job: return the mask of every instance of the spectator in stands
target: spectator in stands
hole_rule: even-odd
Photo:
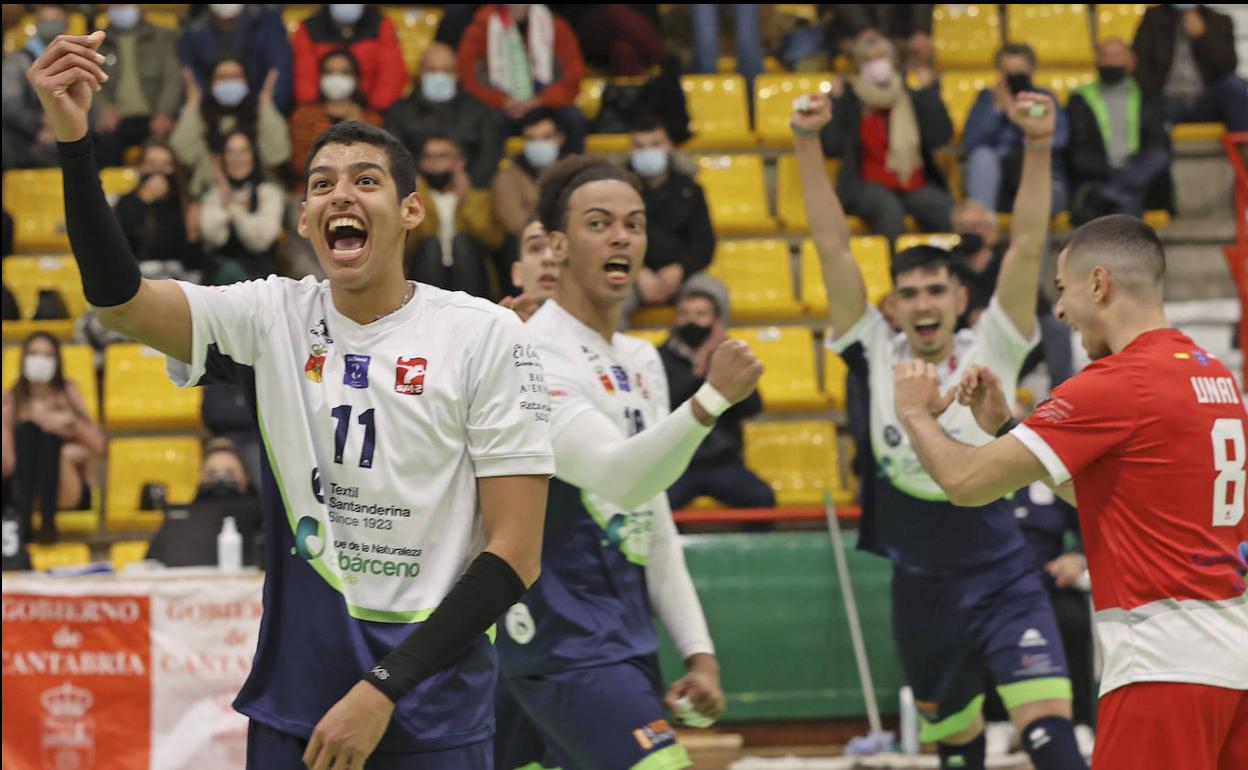
[[[418,157],[419,178],[417,189],[426,205],[424,219],[408,238],[408,278],[453,291],[463,291],[482,298],[499,293],[491,290],[485,267],[490,251],[503,246],[504,235],[495,218],[488,191],[473,189],[467,175],[463,151],[448,133],[432,133],[427,137]]]
[[[588,63],[607,70],[611,76],[628,77],[645,76],[652,66],[660,64],[666,56],[666,49],[658,31],[658,18],[647,15],[643,9],[657,10],[654,5],[614,4],[564,4],[551,7],[554,12],[568,21],[574,29],[585,59]]]
[[[181,87],[177,54],[177,36],[174,31],[143,20],[142,6],[134,4],[113,4],[108,9],[108,33],[98,52],[107,59],[104,65],[110,77],[95,96],[93,118],[97,156],[102,166],[121,166],[125,148],[141,145],[148,137],[167,139],[173,128],[181,97]]]
[[[1023,91],[1044,93],[1053,98],[1057,115],[1056,129],[1050,140],[1053,148],[1053,167],[1051,201],[1053,215],[1065,209],[1068,201],[1063,155],[1069,140],[1069,129],[1066,114],[1052,93],[1034,86],[1032,79],[1037,64],[1034,51],[1026,44],[1010,43],[997,50],[994,62],[999,75],[996,85],[979,93],[966,122],[963,133],[963,145],[967,156],[964,175],[965,196],[983,203],[994,211],[1007,211],[1014,197],[1021,176],[1023,133],[1007,116],[1016,96]]]
[[[523,129],[525,116],[537,107],[546,107],[558,113],[570,152],[580,152],[584,144],[586,121],[574,103],[578,94],[584,67],[580,46],[570,25],[542,4],[487,4],[480,8],[462,38],[458,53],[459,83],[464,90],[494,109],[502,110],[509,122],[509,135]]]
[[[290,119],[291,162],[296,178],[296,193],[301,197],[304,190],[307,156],[316,138],[331,126],[344,121],[357,121],[379,126],[383,123],[381,116],[369,107],[366,98],[359,86],[359,64],[348,48],[330,50],[320,58],[319,100],[303,104],[296,108]]]
[[[235,129],[226,135],[220,160],[214,159],[214,187],[201,197],[200,228],[206,254],[205,284],[221,285],[266,277],[276,272],[276,243],[282,227],[285,193],[279,185],[264,180],[264,170],[257,164],[255,145],[250,135],[241,129]]]
[[[852,56],[852,47],[859,37],[868,32],[873,31],[890,39],[901,54],[901,60],[906,70],[932,66],[934,50],[931,38],[933,5],[928,4],[836,4],[831,6],[831,20],[827,27],[828,45],[835,51],[843,51]]]
[[[497,173],[491,185],[491,191],[497,219],[509,237],[518,238],[537,205],[538,191],[537,180],[540,173],[565,155],[566,141],[555,111],[540,106],[524,116],[521,121],[521,133],[525,141],[523,152],[513,157]]]
[[[56,511],[90,508],[93,489],[98,486],[90,464],[105,453],[104,435],[90,416],[78,386],[64,377],[60,343],[51,334],[36,332],[23,343],[21,371],[14,386],[2,398],[2,455],[4,487],[11,488],[21,523],[21,542],[29,542],[36,503],[41,514],[39,540],[52,543],[57,537]]]
[[[736,71],[746,79],[746,94],[752,94],[753,79],[763,71],[763,56],[759,4],[742,4],[731,4],[734,20]],[[692,72],[710,74],[718,72],[720,26],[719,15],[721,4],[689,4],[689,9],[693,38]]]
[[[35,16],[36,34],[27,38],[23,47],[5,54],[2,67],[2,94],[3,164],[5,169],[52,166],[59,164],[55,139],[32,87],[26,77],[26,72],[47,45],[57,36],[67,31],[67,14],[66,5],[36,5]]]
[[[763,406],[761,398],[756,391],[719,417],[709,435],[702,441],[686,471],[668,490],[668,499],[673,510],[685,507],[697,496],[708,495],[731,507],[768,508],[775,506],[775,497],[770,487],[745,466],[742,460],[742,440],[741,421],[761,413]],[[691,398],[704,382],[711,353],[725,339],[727,292],[721,284],[708,276],[699,276],[690,280],[680,292],[674,330],[659,350],[668,381],[669,400],[673,409]]]
[[[190,195],[197,199],[214,186],[216,179],[215,158],[223,151],[225,135],[237,128],[257,138],[261,169],[274,169],[290,160],[290,138],[286,122],[273,104],[273,92],[278,76],[277,70],[270,70],[258,93],[247,80],[243,64],[237,59],[225,57],[214,66],[211,87],[202,94],[189,69],[182,70],[186,87],[186,100],[169,141],[179,162],[191,169]]]
[[[325,53],[338,48],[348,47],[359,64],[359,87],[366,97],[369,108],[382,115],[401,95],[407,84],[406,69],[394,24],[374,4],[324,4],[318,12],[302,22],[292,38],[295,100],[297,104],[315,102],[319,97],[320,60]]]
[[[276,7],[262,4],[208,4],[209,12],[187,25],[177,45],[178,55],[183,65],[191,69],[201,90],[209,84],[213,66],[220,58],[228,56],[243,62],[249,83],[262,83],[272,69],[279,72],[273,94],[274,104],[283,115],[291,113],[293,102],[291,46],[280,14]]]
[[[855,75],[849,78],[849,88],[834,102],[832,122],[825,127],[821,137],[825,156],[843,158],[836,189],[848,212],[864,219],[871,232],[886,236],[891,242],[904,232],[905,214],[913,215],[923,232],[948,232],[952,200],[943,174],[934,160],[933,153],[952,138],[952,125],[935,80],[919,83],[918,90],[910,90],[899,71],[895,46],[882,35],[871,32],[862,35],[854,45]]]
[[[494,176],[502,154],[503,142],[502,116],[458,86],[458,66],[455,50],[446,44],[435,42],[424,52],[419,76],[409,96],[396,102],[385,114],[385,127],[403,143],[414,155],[418,154],[426,135],[432,132],[443,132],[454,136],[463,148],[467,162],[468,175],[473,188],[487,189]]]
[[[536,215],[531,215],[530,220],[521,233],[519,253],[511,266],[511,282],[520,289],[522,295],[533,301],[532,311],[536,311],[546,300],[554,296],[562,270],[562,263],[554,253],[548,236],[540,220]],[[527,316],[521,315],[527,322]]]
[[[630,132],[631,156],[628,167],[643,180],[642,198],[646,205],[648,244],[644,262],[635,285],[635,296],[625,305],[624,318],[638,305],[664,305],[672,303],[685,279],[705,269],[711,263],[716,241],[703,189],[691,176],[672,166],[673,144],[661,120],[651,114],[639,118]]]
[[[118,200],[115,206],[115,213],[132,251],[141,263],[159,262],[162,266],[156,272],[184,277],[187,270],[196,270],[200,267],[198,236],[198,207],[189,201],[183,172],[177,166],[172,149],[164,141],[149,139],[144,145],[137,186]],[[166,262],[175,262],[176,268],[172,270],[164,268]]]
[[[477,12],[482,4],[468,3],[452,3],[443,5],[443,14],[435,34],[435,41],[446,45],[454,49],[458,49],[464,33],[471,24]]]
[[[1143,215],[1148,194],[1163,207],[1167,207],[1170,148],[1163,102],[1158,93],[1143,90],[1131,76],[1134,66],[1134,54],[1124,41],[1114,38],[1101,42],[1097,48],[1098,81],[1078,88],[1069,97],[1067,107],[1070,129],[1067,163],[1072,191],[1071,213],[1073,224],[1080,225],[1097,217],[1117,213],[1139,217]]]

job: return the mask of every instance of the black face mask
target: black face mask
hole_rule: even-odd
[[[1103,84],[1112,86],[1120,84],[1126,77],[1126,68],[1121,66],[1106,66],[1102,67],[1098,67],[1098,71],[1100,79]]]
[[[982,250],[985,244],[984,238],[980,234],[971,232],[959,233],[960,241],[954,250],[959,253],[969,256],[977,254]]]
[[[1009,90],[1015,96],[1025,91],[1033,90],[1033,85],[1030,75],[1025,73],[1008,74],[1006,79]]]
[[[226,500],[241,497],[242,493],[234,480],[222,478],[201,484],[198,490],[197,500]]]
[[[431,188],[440,192],[445,191],[450,184],[452,176],[452,173],[448,171],[440,172],[422,172],[422,174]]]
[[[696,349],[700,347],[710,335],[712,331],[711,327],[697,324],[691,322],[676,328],[673,333],[687,345],[691,348]]]

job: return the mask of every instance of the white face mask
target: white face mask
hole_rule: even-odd
[[[432,72],[421,75],[421,91],[426,100],[435,103],[443,103],[453,99],[456,94],[457,86],[455,75],[449,73]]]
[[[530,140],[525,142],[524,151],[525,156],[529,163],[536,168],[541,169],[551,165],[558,159],[560,147],[556,140]]]
[[[321,91],[325,98],[332,101],[349,98],[355,91],[356,82],[354,77],[345,73],[327,73],[321,76],[320,85]]]
[[[883,85],[890,81],[894,73],[894,69],[892,61],[887,58],[878,58],[867,62],[860,69],[859,73],[861,78],[869,82],[879,85]]]
[[[668,154],[660,147],[651,147],[653,148],[637,149],[632,151],[631,158],[631,165],[638,174],[644,177],[654,177],[662,175],[668,168]]]
[[[235,18],[241,14],[245,4],[209,4],[210,12],[218,18],[227,20]]]
[[[22,370],[25,378],[32,383],[45,384],[52,381],[55,375],[57,364],[55,357],[43,354],[29,354],[24,357]]]

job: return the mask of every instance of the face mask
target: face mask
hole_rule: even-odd
[[[536,168],[542,169],[554,163],[558,158],[560,148],[557,142],[553,140],[528,140],[524,146],[524,154],[528,162]]]
[[[425,99],[434,103],[444,103],[455,97],[457,90],[457,85],[455,75],[448,73],[431,73],[423,74],[421,81],[421,90]]]
[[[452,173],[448,171],[440,172],[422,172],[422,174],[431,188],[440,192],[445,190],[449,187],[452,177]]]
[[[355,91],[356,82],[354,76],[344,73],[327,73],[321,76],[320,85],[322,93],[326,99],[333,101],[349,98]]]
[[[224,107],[235,107],[242,103],[247,96],[249,91],[247,81],[241,80],[223,80],[212,83],[212,92],[214,99]]]
[[[52,381],[55,375],[57,362],[53,356],[42,354],[29,354],[24,357],[22,371],[26,379],[32,383],[45,384]]]
[[[983,237],[979,233],[968,232],[968,233],[959,233],[960,241],[954,250],[968,256],[977,254],[983,249],[985,242]]]
[[[1126,78],[1126,71],[1125,67],[1119,66],[1105,66],[1103,67],[1098,67],[1098,71],[1100,79],[1103,84],[1112,86],[1120,84]]]
[[[691,322],[678,327],[674,331],[675,335],[691,348],[696,349],[700,347],[710,335],[712,331],[711,327],[697,324]]]
[[[870,61],[864,64],[860,69],[859,73],[861,78],[867,81],[878,85],[882,85],[890,81],[894,73],[894,69],[892,61],[886,58],[878,58]]]
[[[644,177],[655,177],[661,175],[667,170],[668,162],[668,155],[662,148],[647,148],[632,151],[631,165],[638,174]]]
[[[226,20],[235,18],[241,14],[245,4],[210,4],[209,7],[212,14],[216,17],[220,19]]]
[[[243,496],[236,481],[227,477],[223,477],[207,480],[199,486],[197,499],[216,500],[235,498]]]
[[[345,25],[352,25],[359,21],[363,14],[364,8],[364,4],[330,4],[330,10],[331,16],[337,23]]]
[[[137,26],[141,16],[141,10],[136,6],[122,6],[108,9],[109,25],[120,30],[128,30]]]
[[[1033,87],[1030,75],[1025,73],[1016,73],[1007,75],[1007,85],[1011,93],[1016,96],[1025,91],[1033,90]]]
[[[56,37],[65,33],[67,29],[67,24],[64,20],[54,19],[47,19],[36,22],[36,35],[45,45],[51,43]]]

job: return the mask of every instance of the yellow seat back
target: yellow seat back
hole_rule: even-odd
[[[1039,66],[1092,67],[1094,62],[1089,21],[1089,8],[1087,4],[1009,4],[1006,9],[1007,17],[1007,39],[1012,42],[1025,42],[1034,49]]]
[[[899,236],[895,241],[894,254],[912,247],[922,245],[930,245],[947,250],[952,250],[960,241],[960,237],[953,233],[927,233],[923,234],[907,234]]]
[[[711,218],[716,233],[722,236],[768,235],[777,231],[776,223],[769,210],[761,155],[706,155],[697,157],[697,181],[704,189]]]
[[[1112,38],[1118,38],[1130,45],[1133,41],[1139,25],[1147,9],[1156,4],[1103,4],[1097,3],[1095,7],[1096,11],[1096,41],[1099,43]]]
[[[994,56],[1001,44],[1001,27],[997,4],[936,4],[932,13],[932,40],[935,50],[935,66],[941,70],[956,68],[992,67]]]
[[[421,59],[428,46],[432,43],[443,14],[442,9],[433,7],[383,6],[381,10],[394,23],[408,76],[414,76],[419,72]]]
[[[816,411],[826,407],[826,399],[818,388],[815,363],[815,346],[811,329],[805,326],[735,327],[728,330],[729,337],[746,341],[764,366],[764,372],[759,384],[759,391],[767,412],[795,412]]]
[[[120,571],[128,564],[144,560],[150,543],[146,540],[135,540],[133,541],[121,541],[112,543],[110,547],[110,560],[115,571]]]
[[[144,484],[162,483],[167,487],[166,500],[169,505],[185,505],[193,501],[198,486],[201,451],[200,439],[193,437],[151,437],[147,438],[119,438],[111,440],[109,448],[106,523],[110,530],[155,529],[162,523],[162,511],[141,511],[139,507]]]
[[[882,236],[859,236],[851,238],[851,250],[859,266],[867,291],[869,305],[876,305],[892,291],[891,262],[887,239]],[[826,318],[828,313],[828,301],[817,251],[812,240],[807,239],[802,242],[800,253],[800,289],[802,301],[809,317],[820,319]]]
[[[46,571],[51,569],[81,566],[91,562],[89,546],[85,543],[77,542],[42,544],[32,543],[27,546],[32,568],[36,571]]]
[[[149,430],[197,428],[202,425],[201,416],[202,388],[179,388],[170,381],[166,373],[166,358],[159,352],[140,344],[113,344],[105,350],[104,385],[104,405],[105,423],[110,430]]]
[[[124,166],[122,167],[112,167],[101,169],[100,174],[101,185],[105,194],[109,196],[121,196],[127,194],[137,186],[139,179],[139,170],[134,167]]]
[[[795,155],[791,154],[778,156],[776,166],[776,176],[777,216],[784,231],[788,233],[806,234],[810,229],[802,191],[800,175]],[[827,159],[824,164],[830,181],[835,186],[841,163],[839,159]]]
[[[774,148],[786,148],[791,146],[793,141],[790,126],[793,100],[798,96],[817,92],[830,93],[832,86],[832,72],[817,73],[802,73],[762,74],[756,77],[754,83],[754,111],[756,131],[763,147]]]
[[[1070,93],[1080,86],[1096,81],[1097,77],[1095,70],[1065,69],[1061,70],[1038,70],[1033,77],[1034,83],[1039,87],[1053,92],[1059,104],[1063,106],[1067,103]]]
[[[835,425],[825,420],[805,421],[751,422],[743,425],[744,463],[773,488],[779,507],[800,507],[822,506],[824,490],[831,490],[836,502],[847,502],[847,490],[840,471]]]
[[[681,81],[690,118],[689,130],[695,135],[682,146],[688,150],[742,150],[754,147],[757,141],[750,129],[745,81],[740,74],[717,75],[683,75]]]
[[[17,169],[4,172],[3,185],[4,207],[14,218],[14,249],[16,253],[39,253],[68,254],[70,249],[65,227],[62,176],[60,168],[40,168],[36,169]]]
[[[725,284],[728,290],[731,313],[734,322],[780,319],[795,319],[801,317],[801,306],[793,295],[792,271],[788,243],[780,239],[722,241],[718,243],[713,260],[707,272]]]
[[[942,73],[940,84],[941,95],[953,125],[956,136],[961,136],[966,121],[980,91],[993,88],[998,78],[998,73],[991,69],[966,71],[953,71]]]
[[[846,380],[848,373],[847,365],[842,357],[830,349],[824,347],[824,392],[827,396],[829,408],[836,410],[844,410],[846,405]]]

